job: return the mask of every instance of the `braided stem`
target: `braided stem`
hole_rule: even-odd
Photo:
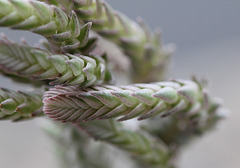
[[[28,119],[32,118],[36,116],[43,115],[42,110],[42,95],[44,95],[40,92],[35,91],[31,92],[14,91],[9,89],[1,88],[0,89],[0,119],[9,119],[14,121],[18,121],[24,119]]]
[[[221,105],[222,102],[217,98],[213,98],[207,91],[204,91],[205,103],[205,107],[200,110],[196,113],[189,115],[179,114],[166,118],[163,122],[159,122],[159,120],[155,119],[150,120],[144,125],[142,127],[144,130],[158,137],[165,142],[168,146],[172,146],[177,151],[182,148],[182,146],[198,135],[201,135],[214,127],[219,120],[224,118],[227,110],[222,108]]]
[[[94,143],[94,141],[91,141],[89,137],[87,136],[82,132],[74,125],[70,124],[64,124],[53,122],[49,120],[48,120],[43,123],[43,128],[48,135],[54,140],[56,147],[56,153],[59,157],[59,167],[66,168],[77,168],[75,167],[82,168],[108,168],[110,167],[106,156],[107,152],[106,149],[108,149],[106,145],[101,143]]]
[[[164,72],[166,69],[169,57],[173,53],[174,49],[172,45],[162,46],[162,42],[160,38],[160,31],[151,32],[148,27],[142,19],[138,19],[139,24],[138,24],[131,20],[123,14],[111,8],[108,4],[103,1],[97,0],[69,0],[56,2],[45,0],[40,1],[48,1],[48,3],[56,5],[61,6],[64,10],[69,11],[71,7],[74,9],[78,16],[79,20],[83,22],[81,23],[93,22],[92,29],[102,36],[113,42],[119,46],[124,52],[127,55],[131,58],[134,72],[133,77],[135,82],[149,82],[153,81],[162,80],[164,76]],[[72,6],[68,4],[72,2]]]
[[[96,38],[90,39],[88,37],[90,28],[92,24],[88,23],[81,28],[76,13],[72,12],[71,16],[66,15],[64,11],[57,7],[53,5],[48,5],[44,3],[33,0],[0,0],[0,26],[6,27],[10,27],[14,29],[24,30],[28,30],[41,35],[47,38],[51,43],[55,45],[56,51],[58,46],[64,51],[69,52],[74,52],[87,53],[95,46]]]
[[[148,165],[155,166],[160,166],[166,168],[170,164],[169,157],[170,159],[170,154],[166,145],[160,141],[154,138],[149,135],[140,134],[140,133],[129,130],[124,129],[121,124],[115,121],[111,120],[105,120],[107,121],[102,121],[82,122],[77,124],[81,129],[85,130],[88,134],[96,139],[113,145],[131,154],[137,159],[143,163]]]
[[[136,117],[140,120],[146,119],[158,115],[164,117],[176,112],[183,112],[187,115],[194,114],[204,107],[205,97],[200,85],[194,81],[178,80],[179,81],[167,82],[161,82],[146,84],[135,84],[123,86],[114,86],[108,85],[94,86],[89,88],[83,89],[74,86],[70,87],[57,86],[44,94],[44,112],[54,119],[69,122],[88,121],[98,119],[107,119],[122,116],[118,121],[127,120]]]
[[[20,45],[5,39],[0,41],[0,68],[4,69],[6,73],[10,73],[42,80],[50,79],[51,80],[56,79],[49,83],[53,85],[57,84],[76,85],[87,86],[95,84],[100,84],[110,79],[110,75],[107,67],[105,59],[101,57],[92,56],[74,55],[69,54],[65,55],[53,55],[51,52],[43,50],[37,48],[33,48],[25,44]]]
[[[163,78],[163,73],[167,65],[168,57],[172,54],[173,50],[172,47],[162,47],[162,43],[159,37],[159,31],[152,33],[142,19],[138,19],[139,24],[137,24],[131,20],[121,13],[112,9],[109,5],[102,1],[98,0],[75,0],[74,3],[75,10],[80,19],[86,22],[92,21],[93,25],[93,28],[97,33],[119,45],[126,54],[131,58],[134,70],[133,78],[134,77],[136,82],[146,82],[159,80]]]

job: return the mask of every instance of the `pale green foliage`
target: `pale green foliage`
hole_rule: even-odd
[[[0,119],[9,119],[15,121],[24,119],[28,119],[36,116],[43,115],[42,110],[42,92],[28,92],[14,91],[9,89],[1,88],[0,89]]]
[[[135,132],[124,128],[121,124],[116,122],[117,121],[110,120],[106,121],[100,121],[84,122],[76,124],[83,129],[97,140],[101,140],[116,146],[126,151],[127,151],[140,161],[144,164],[154,166],[159,165],[157,166],[167,167],[171,164],[169,161],[171,154],[167,146],[161,141],[157,139],[146,134]]]
[[[71,17],[67,15],[59,8],[55,6],[49,6],[44,3],[32,0],[33,1],[17,0],[0,0],[0,26],[9,27],[15,29],[24,30],[28,30],[41,35],[45,37],[51,41],[55,46],[51,49],[56,50],[60,50],[55,47],[60,47],[62,50],[70,52],[81,52],[87,53],[95,44],[96,39],[89,39],[88,36],[89,30],[91,26],[91,23],[86,24],[81,28],[80,24],[74,12],[72,13]]]
[[[45,121],[42,125],[43,128],[47,133],[54,141],[56,146],[56,154],[59,158],[59,163],[58,165],[63,168],[72,168],[76,167],[89,168],[111,168],[111,167],[108,160],[107,154],[105,150],[107,147],[106,145],[101,143],[97,143],[88,137],[76,127],[74,127],[70,124],[64,124],[47,121]]]
[[[160,34],[159,30],[154,31],[156,32],[151,32],[148,27],[143,20],[139,18],[137,23],[131,20],[123,14],[113,9],[107,4],[98,0],[68,0],[65,1],[47,1],[50,3],[57,4],[67,11],[71,10],[71,8],[75,11],[78,16],[79,20],[85,23],[92,22],[93,24],[92,28],[99,34],[104,37],[116,44],[123,50],[126,55],[130,57],[134,71],[132,76],[135,82],[144,82],[155,81],[161,79],[163,79],[169,56],[173,53],[174,49],[172,45],[162,46],[162,42],[160,38]],[[66,4],[66,1],[70,4],[72,3],[72,5],[64,5],[62,4]],[[46,1],[48,0],[40,0],[42,1]]]
[[[85,89],[80,89],[77,87],[61,87],[59,86],[46,92],[44,100],[44,110],[46,114],[55,119],[63,121],[74,122],[86,121],[98,119],[107,119],[122,116],[119,121],[127,120],[139,116],[139,120],[144,119],[158,115],[165,117],[170,114],[182,112],[186,115],[193,115],[200,110],[205,108],[203,103],[212,103],[208,98],[204,97],[204,92],[198,84],[192,81],[179,80],[174,82],[164,82],[145,84],[139,84],[120,86],[103,85],[99,86],[95,86]]]
[[[0,67],[5,70],[6,73],[10,73],[28,77],[32,77],[36,79],[43,80],[49,79],[50,80],[55,80],[49,83],[52,85],[59,84],[72,85],[76,85],[87,86],[95,84],[101,84],[105,81],[107,81],[111,78],[106,65],[104,58],[93,56],[74,55],[68,54],[54,54],[48,51],[36,48],[33,48],[25,44],[20,45],[9,40],[4,39],[0,39]]]
[[[113,65],[122,65],[124,56],[118,54],[110,56],[118,59],[107,59],[106,53],[113,50],[122,50],[126,56],[127,62],[131,62],[130,69],[124,71],[132,75],[128,81],[149,82],[156,81],[163,78],[168,64],[168,59],[174,48],[167,46],[163,46],[158,31],[152,33],[140,18],[138,24],[131,20],[121,13],[114,10],[104,2],[96,0],[0,0],[0,26],[20,30],[26,30],[44,36],[49,41],[42,43],[44,49],[30,46],[26,43],[18,44],[10,40],[3,35],[0,41],[0,73],[16,81],[35,85],[37,91],[25,92],[0,89],[0,119],[9,119],[15,121],[32,118],[36,116],[47,115],[56,120],[70,123],[60,125],[46,125],[46,130],[59,144],[60,157],[64,160],[64,166],[68,168],[85,167],[94,168],[107,166],[105,159],[99,161],[97,156],[106,152],[104,147],[101,154],[98,146],[89,146],[89,137],[112,145],[125,151],[135,158],[138,167],[150,168],[173,168],[175,156],[189,140],[197,134],[203,133],[213,127],[222,116],[221,104],[218,99],[211,95],[205,85],[195,79],[190,81],[186,80],[174,80],[166,82],[161,82],[117,85],[111,80],[111,73],[116,74],[115,70],[121,70]],[[131,119],[136,117],[140,120],[149,119],[136,130],[131,130],[115,120],[121,121]],[[117,44],[115,48],[107,47],[101,44],[109,44],[100,37],[106,38],[111,43]],[[83,130],[90,136],[86,138],[79,130]],[[121,81],[121,77],[115,76],[114,80]],[[41,86],[45,87],[46,93],[42,92]],[[100,45],[96,45],[99,36]],[[74,154],[69,157],[68,152]],[[34,80],[43,80],[42,82]]]
[[[205,97],[204,106],[190,115],[183,113],[178,113],[170,117],[164,118],[161,122],[156,118],[149,120],[144,124],[142,125],[142,129],[156,136],[162,140],[170,146],[172,146],[175,151],[179,150],[191,140],[196,137],[205,133],[213,128],[219,120],[225,118],[226,110],[221,107],[222,102],[219,98],[213,97],[205,90],[204,97]]]

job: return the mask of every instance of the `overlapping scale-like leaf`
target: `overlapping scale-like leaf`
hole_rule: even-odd
[[[33,77],[34,79],[45,80],[47,79],[54,80],[49,83],[53,85],[58,84],[74,85],[89,86],[95,84],[100,84],[110,79],[110,75],[108,71],[105,58],[94,56],[73,55],[69,54],[62,55],[64,54],[55,55],[51,52],[36,48],[33,48],[27,45],[14,43],[9,40],[4,39],[0,41],[0,67],[7,73],[11,73],[19,75],[29,77]]]
[[[55,47],[60,47],[61,50],[68,52],[74,52],[87,53],[94,47],[96,42],[96,38],[89,39],[89,31],[92,24],[88,23],[81,27],[78,18],[73,11],[70,17],[63,11],[59,8],[53,5],[47,5],[46,3],[40,2],[33,0],[0,0],[0,26],[6,27],[10,27],[14,29],[24,30],[28,30],[41,35],[47,38],[52,44],[56,46],[51,49],[59,50]]]
[[[45,120],[42,125],[45,132],[54,140],[56,147],[56,151],[58,154],[59,159],[58,160],[61,167],[72,168],[76,167],[91,168],[89,167],[96,168],[110,168],[114,166],[108,162],[110,154],[109,153],[108,146],[102,143],[91,141],[90,137],[86,136],[84,132],[81,132],[79,128],[74,125],[70,124],[63,124],[51,121],[52,120]]]
[[[67,11],[74,9],[80,21],[84,23],[93,22],[92,29],[102,36],[113,42],[119,46],[124,52],[127,55],[131,58],[134,71],[133,78],[135,82],[143,82],[156,81],[163,78],[165,69],[166,69],[168,62],[169,57],[173,52],[175,48],[171,45],[163,46],[160,37],[160,31],[151,32],[147,26],[142,19],[138,19],[138,24],[121,13],[111,8],[108,4],[103,1],[99,0],[75,0],[57,1],[39,0],[52,4],[60,6]]]
[[[0,119],[7,119],[11,120],[16,121],[24,119],[28,119],[36,116],[43,115],[42,110],[42,97],[43,93],[35,91],[36,92],[30,92],[14,91],[9,89],[1,88],[0,89]]]
[[[82,89],[74,86],[68,87],[57,86],[46,93],[44,97],[44,112],[54,119],[69,122],[73,122],[88,121],[96,119],[106,119],[120,117],[119,121],[127,120],[136,117],[141,120],[158,115],[164,117],[173,113],[182,112],[189,114],[194,113],[203,107],[204,96],[200,86],[198,83],[191,81],[180,80],[173,82],[161,82],[146,84],[135,84],[123,86],[119,86],[103,85]]]
[[[115,121],[111,120],[109,121],[101,121],[83,122],[75,124],[82,129],[88,134],[94,138],[115,146],[131,154],[135,158],[140,161],[141,165],[144,167],[152,166],[151,167],[157,166],[155,167],[171,167],[171,154],[168,146],[160,140],[150,135],[124,128],[121,124]]]
[[[161,122],[157,119],[152,119],[147,121],[142,127],[146,130],[162,140],[170,146],[174,146],[176,150],[181,149],[182,145],[188,143],[192,138],[207,132],[207,131],[212,129],[216,124],[220,120],[226,117],[229,111],[222,107],[222,103],[221,99],[214,97],[205,89],[203,89],[204,99],[203,106],[197,111],[199,105],[195,105],[195,110],[191,113],[183,114],[185,113],[179,113],[173,116],[169,117],[165,119]]]

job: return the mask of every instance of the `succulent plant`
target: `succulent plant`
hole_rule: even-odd
[[[0,39],[0,73],[16,81],[34,85],[34,91],[16,91],[4,88],[0,88],[0,119],[16,121],[46,116],[57,121],[49,122],[44,127],[45,131],[58,143],[59,155],[64,161],[63,167],[81,167],[91,168],[110,167],[105,158],[97,160],[97,156],[108,152],[106,143],[112,145],[131,155],[138,167],[152,167],[171,168],[175,167],[175,158],[181,148],[195,135],[204,133],[215,125],[217,121],[223,118],[221,104],[216,97],[212,96],[205,84],[194,78],[190,80],[176,79],[165,81],[164,78],[169,58],[173,51],[172,46],[164,46],[159,38],[159,31],[151,32],[143,20],[139,19],[137,23],[121,13],[116,11],[105,2],[97,0],[0,0],[0,27],[7,27],[17,30],[26,30],[43,36],[46,40],[41,47],[32,47],[25,42],[17,43],[2,35]],[[119,85],[116,81],[125,81],[119,76],[114,76],[118,70],[113,66],[117,64],[125,64],[119,55],[108,55],[113,50],[122,50],[130,64],[130,69],[125,70],[132,74],[124,85]],[[142,124],[135,130],[131,129],[122,121],[129,120],[137,117]],[[106,39],[110,43],[115,44],[116,48],[107,47],[103,48],[99,43],[105,43]],[[91,146],[89,142],[92,138],[101,142],[100,144]],[[62,124],[56,123],[58,121],[64,122]],[[69,158],[68,152],[72,153]],[[119,59],[108,59],[115,57]]]
[[[70,54],[54,54],[48,51],[42,50],[37,48],[33,48],[24,44],[20,45],[9,40],[0,40],[1,61],[0,64],[1,68],[7,73],[21,75],[19,76],[31,77],[35,79],[44,80],[54,80],[49,83],[52,85],[60,84],[71,85],[76,85],[87,86],[95,84],[100,84],[106,81],[110,80],[111,77],[106,64],[106,60],[102,57],[98,56],[98,57],[92,55],[88,56],[77,54],[74,55]]]
[[[120,121],[127,120],[136,117],[140,120],[146,119],[155,116],[159,114],[161,117],[165,117],[173,113],[183,112],[186,114],[192,114],[204,108],[204,102],[211,103],[204,95],[204,93],[198,84],[192,81],[180,80],[182,81],[170,82],[163,82],[144,84],[136,84],[120,86],[106,85],[101,85],[80,89],[77,87],[67,87],[57,86],[46,93],[44,97],[44,112],[54,119],[69,122],[75,122],[88,121],[98,119],[108,119],[124,116],[117,120]]]
[[[32,92],[14,91],[9,89],[1,88],[0,91],[0,119],[10,119],[16,121],[18,120],[31,118],[36,116],[43,115],[42,110],[42,105],[43,107],[42,101],[42,97],[43,93],[41,92],[36,92],[38,91]]]

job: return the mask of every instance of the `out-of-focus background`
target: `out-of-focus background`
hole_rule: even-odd
[[[170,74],[171,77],[185,78],[189,79],[191,75],[196,75],[200,77],[207,77],[210,79],[211,89],[214,94],[223,98],[225,103],[224,104],[232,113],[228,118],[220,123],[217,129],[198,139],[191,143],[183,152],[180,158],[180,168],[236,168],[240,167],[240,112],[239,108],[240,82],[240,13],[240,0],[227,0],[210,1],[204,0],[200,1],[186,0],[157,0],[150,0],[146,1],[142,0],[107,0],[111,5],[133,19],[140,16],[146,20],[151,28],[161,27],[165,44],[172,42],[176,44],[177,50],[172,59]],[[28,168],[52,168],[56,167],[52,148],[48,138],[38,126],[39,120],[17,123],[12,123],[8,121],[0,121],[0,168],[17,168],[21,167]],[[24,35],[30,44],[37,42],[39,36],[20,31],[11,31],[4,28],[0,28],[0,32],[4,32],[8,36],[14,40],[18,40]],[[0,77],[0,87],[17,88],[24,88],[20,85],[16,86],[11,83],[5,78]]]

